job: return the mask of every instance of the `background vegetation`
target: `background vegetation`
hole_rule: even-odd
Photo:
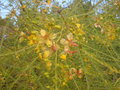
[[[61,4],[57,1],[53,0],[8,0],[7,6],[4,2],[0,1],[0,5],[1,9],[5,9],[9,11],[8,15],[4,18],[0,18],[0,89],[3,90],[120,90],[120,1],[118,0],[75,0],[68,3],[64,0]]]

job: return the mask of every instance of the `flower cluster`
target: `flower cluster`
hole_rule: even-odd
[[[70,33],[68,34],[66,39],[62,38],[60,41],[60,42],[64,47],[64,49],[62,53],[61,52],[61,57],[64,61],[66,59],[66,55],[69,54],[73,54],[77,52],[78,51],[73,51],[69,48],[71,47],[75,47],[78,46],[73,39],[73,35],[74,34]]]
[[[42,30],[39,31],[41,32],[35,31],[34,30],[28,38],[28,44],[31,45],[36,44],[36,47],[35,50],[37,54],[38,52],[40,59],[47,59],[51,54],[52,53],[56,51],[59,47],[58,46],[55,42],[56,34],[49,33],[42,29]]]
[[[82,78],[83,76],[83,70],[80,68],[81,69],[71,68],[68,73],[69,77],[70,80],[74,78],[75,77]]]
[[[73,30],[73,32],[69,30],[67,32],[66,27],[62,28],[60,25],[56,24],[54,26],[54,22],[50,23],[49,21],[49,23],[45,23],[45,27],[39,30],[35,30],[28,33],[30,34],[26,34],[23,32],[22,31],[20,37],[20,41],[21,41],[25,38],[29,46],[33,46],[33,47],[35,54],[36,55],[38,56],[38,60],[40,60],[40,64],[41,62],[44,66],[46,70],[52,70],[55,64],[56,70],[58,67],[61,71],[60,72],[63,78],[63,84],[64,84],[68,81],[73,79],[75,77],[81,78],[83,76],[83,72],[82,69],[77,70],[77,69],[73,68],[75,69],[71,68],[68,72],[68,70],[66,70],[72,66],[68,67],[66,67],[70,65],[69,64],[65,64],[65,62],[69,62],[71,61],[70,57],[74,57],[74,54],[78,55],[77,54],[78,51],[76,50],[78,46],[77,41],[77,39],[73,36],[77,34],[77,33],[81,35],[86,34],[82,31],[81,27],[83,26],[77,22],[78,23],[73,25],[75,26],[68,28],[70,29],[74,27],[76,28],[76,31]],[[45,72],[45,76],[48,78],[49,77],[48,72]],[[57,56],[57,64],[56,61],[54,62]],[[64,34],[64,30],[66,30],[65,32]]]
[[[48,59],[52,54],[53,53],[54,53],[58,50],[62,50],[61,54],[60,52],[60,57],[62,60],[66,60],[67,59],[67,55],[69,54],[73,54],[77,52],[78,51],[73,50],[75,51],[71,50],[72,47],[77,47],[78,45],[79,44],[75,43],[77,41],[75,41],[72,33],[67,34],[66,37],[67,38],[61,38],[58,43],[56,43],[57,39],[56,41],[57,34],[55,33],[50,33],[45,30],[41,29],[40,31],[32,31],[30,35],[29,35],[27,39],[28,39],[28,45],[36,45],[35,49],[36,53],[38,53],[40,59]]]

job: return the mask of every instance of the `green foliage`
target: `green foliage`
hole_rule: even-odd
[[[0,27],[6,26],[5,30],[1,32],[2,37],[0,37],[0,90],[17,90],[21,89],[30,90],[87,90],[119,90],[120,88],[120,42],[120,29],[119,4],[119,0],[115,1],[111,1],[107,0],[106,2],[101,5],[102,0],[95,5],[91,5],[91,1],[81,0],[80,2],[77,0],[67,8],[63,9],[60,7],[52,7],[53,11],[49,12],[49,8],[46,7],[41,9],[39,13],[38,8],[40,1],[38,0],[33,0],[33,2],[27,2],[23,1],[20,7],[18,5],[18,10],[20,10],[20,14],[16,16],[15,10],[11,10],[10,16],[9,14],[6,20],[10,21],[6,24],[4,20],[0,19],[0,23],[4,23]],[[102,9],[103,11],[99,13],[98,9]],[[2,36],[7,35],[7,38]]]

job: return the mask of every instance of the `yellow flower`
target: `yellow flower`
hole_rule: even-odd
[[[63,86],[67,85],[66,82],[63,82],[62,84]]]
[[[59,25],[55,25],[55,28],[60,29],[62,27]]]
[[[76,24],[77,28],[80,28],[81,25],[78,23]]]
[[[31,31],[32,34],[37,34],[39,32],[37,31]]]
[[[27,38],[30,40],[37,40],[37,37],[35,35],[31,35]]]
[[[20,36],[25,36],[26,35],[23,31],[22,33],[21,31]]]
[[[31,39],[28,43],[28,45],[33,45],[34,43],[33,39],[32,41]]]
[[[37,47],[35,49],[36,53],[39,53],[40,52],[40,48],[37,44]]]
[[[38,55],[41,60],[42,58],[42,54],[40,52],[39,55]]]
[[[68,41],[69,40],[73,40],[73,34],[71,33],[70,32],[67,36]]]
[[[22,5],[23,10],[25,7],[26,9],[26,5]]]
[[[61,59],[66,60],[66,55],[64,54],[63,53],[60,57]]]
[[[44,51],[43,56],[43,58],[48,58],[50,55],[50,51]]]
[[[76,34],[81,35],[81,36],[85,34],[85,32],[81,29],[77,29],[77,30],[73,32]]]
[[[68,45],[69,43],[66,39],[62,38],[60,41],[60,43],[64,45]]]
[[[80,29],[79,32],[80,35],[84,35],[86,33],[84,31]]]
[[[44,36],[43,37],[47,34],[45,30],[41,29],[40,34],[42,35],[40,36]]]
[[[50,86],[46,86],[46,88],[50,88]]]
[[[51,67],[52,65],[52,64],[49,60],[46,64],[47,67]]]
[[[46,44],[49,48],[50,47],[52,46],[52,41],[48,40],[47,39]]]
[[[55,34],[50,34],[49,38],[50,40],[54,40],[57,36],[57,34],[53,33]]]
[[[51,0],[47,0],[48,5],[50,5],[51,4]]]
[[[16,57],[18,60],[20,56],[20,54],[17,54]]]
[[[107,38],[110,40],[115,40],[116,36],[115,35],[111,35]]]

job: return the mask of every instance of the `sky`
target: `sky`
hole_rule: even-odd
[[[74,0],[53,0],[60,3],[58,4],[62,6],[62,7],[66,7],[71,4]],[[6,8],[3,9],[1,5],[0,6],[0,16],[3,18],[7,17],[5,16],[10,12],[8,11],[10,10],[6,10],[9,9],[11,8],[7,7],[8,8],[6,9]],[[9,4],[10,3],[6,0],[0,0],[0,4],[2,3],[5,3],[3,4],[7,6]],[[98,3],[97,2],[98,0],[92,0],[92,4]],[[64,2],[64,3],[63,4],[63,2]]]
[[[73,2],[73,0],[56,0],[54,1],[58,1],[61,6],[64,7],[65,7]],[[64,3],[63,4],[63,2],[64,2]]]
[[[0,5],[0,15],[2,18],[5,18],[8,13],[9,13],[9,10],[6,9],[11,9],[9,8],[5,9],[7,8],[2,8],[2,5]],[[73,0],[54,0],[60,3],[59,4],[63,7],[65,7],[73,2]],[[9,3],[7,0],[0,0],[0,4],[2,3],[7,6]],[[63,2],[64,2],[64,3],[63,4]]]
[[[8,5],[8,4],[7,0],[0,0],[0,15],[2,18],[6,18],[4,17],[8,14],[9,10],[3,8],[1,4],[2,3],[4,3],[4,5]]]

